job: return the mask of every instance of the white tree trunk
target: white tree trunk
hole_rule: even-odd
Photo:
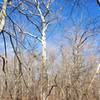
[[[2,10],[0,12],[0,31],[1,33],[3,29],[5,24],[6,11],[7,5],[7,0],[4,0],[3,7],[2,5]]]
[[[37,8],[41,19],[42,27],[41,34],[41,38],[42,52],[42,64],[40,73],[41,87],[41,95],[40,93],[41,97],[41,100],[45,100],[48,88],[48,80],[47,69],[46,62],[47,58],[46,55],[47,57],[46,52],[46,35],[47,25],[45,17],[43,13],[42,12],[41,7],[40,9],[40,4],[38,0],[35,0],[35,3],[37,3]]]
[[[43,25],[42,30],[42,38],[41,42],[42,46],[42,60],[41,73],[41,92],[42,90],[41,99],[44,100],[45,100],[46,96],[46,94],[48,86],[48,81],[47,77],[48,79],[47,72],[46,59],[47,59],[46,54],[46,33],[47,27],[45,22],[43,22],[43,23],[42,27]]]

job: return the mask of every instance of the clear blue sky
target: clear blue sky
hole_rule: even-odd
[[[97,16],[100,16],[100,7],[97,5],[96,0],[79,0],[80,2],[78,3],[83,3],[83,5],[78,6],[74,6],[74,7],[72,10],[73,5],[73,1],[75,0],[55,0],[55,1],[52,5],[52,11],[54,14],[57,10],[59,12],[58,16],[58,20],[53,22],[49,27],[47,33],[47,47],[51,46],[51,44],[54,48],[56,45],[56,47],[61,43],[67,44],[66,43],[66,42],[64,38],[65,34],[67,34],[67,31],[65,30],[72,30],[70,29],[74,26],[72,20],[73,19],[75,24],[77,25],[75,26],[79,26],[79,24],[81,29],[82,27],[82,30],[86,30],[87,29],[86,25],[89,23],[91,17],[91,21],[92,20],[96,19],[95,22],[92,24],[88,27],[90,28],[94,27],[94,24],[95,23],[95,27],[99,28],[98,29],[100,33],[100,17]],[[13,19],[17,21],[25,30],[30,32],[34,32],[33,30],[33,26],[27,22],[28,21],[24,19],[23,16],[16,14],[17,13],[15,10],[15,14],[11,15]],[[3,42],[0,42],[0,51],[3,51],[2,45],[3,47]],[[100,35],[98,35],[97,38],[97,40],[100,40]],[[79,23],[82,18],[82,24],[80,25]],[[100,41],[98,41],[97,44],[98,45],[100,46]],[[12,11],[10,9],[12,8],[9,8],[8,12]],[[11,47],[8,41],[8,45],[11,49]],[[60,9],[58,8],[62,9],[61,11],[57,9]],[[2,1],[3,0],[0,0],[0,4]],[[2,41],[1,39],[0,41]],[[86,1],[88,2],[85,2]]]
[[[95,27],[97,27],[99,31],[98,34],[99,34],[100,31],[99,28],[100,30],[100,17],[97,16],[100,16],[100,7],[97,5],[96,0],[87,0],[88,1],[85,4],[84,1],[86,1],[86,0],[80,0],[80,2],[83,1],[81,2],[85,5],[81,5],[80,7],[75,6],[73,10],[72,14],[70,14],[70,13],[72,9],[72,5],[69,1],[69,4],[67,1],[69,0],[59,0],[59,3],[58,0],[55,1],[57,2],[53,4],[53,6],[55,9],[55,10],[61,7],[63,8],[63,11],[58,15],[60,15],[59,18],[59,23],[56,25],[55,23],[55,27],[57,28],[52,28],[49,30],[53,30],[51,31],[53,32],[49,31],[48,34],[50,34],[50,39],[48,41],[52,39],[53,37],[53,40],[52,45],[54,41],[57,41],[56,44],[57,42],[57,46],[59,42],[56,40],[59,39],[57,40],[62,41],[63,34],[64,36],[66,32],[66,34],[68,33],[64,30],[72,29],[70,28],[74,26],[72,22],[71,17],[68,15],[71,15],[74,21],[77,26],[81,25],[80,26],[80,28],[84,29],[85,30],[87,29],[86,25],[90,23],[90,19],[94,21],[93,25],[92,23],[89,27],[87,28],[90,28],[90,29],[94,27],[94,24],[95,23]],[[79,22],[82,18],[82,24],[80,25]],[[99,41],[100,36],[100,35],[97,36],[98,39]],[[100,42],[98,41],[98,43],[96,44],[100,45]],[[52,32],[52,36],[51,35]],[[94,20],[95,18],[95,21]]]

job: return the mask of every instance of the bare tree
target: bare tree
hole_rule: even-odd
[[[0,92],[2,95],[0,98],[2,100],[9,100],[7,99],[14,100],[53,100],[90,100],[94,99],[99,100],[98,90],[99,84],[98,80],[100,67],[97,67],[98,62],[98,55],[88,50],[93,49],[94,51],[95,47],[93,45],[95,37],[96,30],[97,26],[94,24],[94,20],[91,22],[92,19],[88,20],[90,23],[89,24],[86,20],[84,23],[83,20],[84,14],[80,15],[82,18],[78,17],[78,21],[73,20],[74,10],[78,9],[86,5],[84,5],[87,0],[84,1],[80,0],[66,0],[63,2],[71,5],[70,9],[68,18],[65,16],[64,11],[60,15],[59,12],[64,10],[58,9],[56,10],[55,4],[59,8],[60,8],[58,3],[60,2],[61,8],[65,7],[66,5],[59,1],[49,0],[14,0],[10,6],[6,5],[13,0],[4,0],[1,11],[1,15],[0,19],[2,19],[0,23],[0,31],[2,35],[2,39],[4,43],[4,48],[5,56],[2,54],[0,54],[0,65],[3,67],[0,67],[0,84],[3,88],[0,87]],[[73,26],[65,31],[61,31],[62,36],[65,35],[64,40],[61,36],[62,41],[56,40],[58,42],[57,45],[53,44],[55,51],[51,49],[51,52],[48,52],[52,47],[48,50],[47,45],[47,38],[49,31],[49,27],[52,23],[50,23],[60,16],[62,21],[64,14],[64,20],[71,22],[72,22]],[[10,47],[7,46],[10,45],[13,51],[10,51],[10,55],[7,55],[7,51]],[[89,27],[89,26],[92,23],[95,27]],[[61,28],[59,24],[57,31]],[[3,89],[5,85],[6,87],[7,91]],[[88,26],[88,27],[84,29],[83,26]],[[75,22],[79,22],[78,26]],[[84,54],[88,52],[92,54],[88,54]],[[55,13],[57,10],[57,17]],[[67,18],[71,19],[71,21],[69,21]],[[66,25],[63,21],[62,24]],[[58,24],[59,22],[55,23],[53,24]],[[6,23],[4,22],[6,18]],[[62,28],[64,30],[64,25]],[[92,38],[93,42],[91,44]],[[54,41],[50,40],[51,41],[55,43]],[[63,44],[67,44],[67,46]],[[88,25],[85,24],[88,23]],[[38,47],[41,46],[41,50],[40,47]],[[98,3],[99,5],[99,0]],[[50,35],[51,37],[51,32]]]

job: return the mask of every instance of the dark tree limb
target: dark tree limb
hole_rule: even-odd
[[[100,6],[100,0],[96,0],[98,5]]]
[[[5,74],[5,58],[4,57],[0,55],[0,58],[2,58],[3,64],[2,70]]]

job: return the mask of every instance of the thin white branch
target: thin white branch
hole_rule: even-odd
[[[88,90],[90,89],[98,73],[99,75],[100,71],[100,64],[99,64],[93,77],[89,85]]]
[[[28,32],[23,32],[23,34],[26,34],[34,38],[35,38],[41,42],[41,38],[39,38],[39,37],[32,34]]]

